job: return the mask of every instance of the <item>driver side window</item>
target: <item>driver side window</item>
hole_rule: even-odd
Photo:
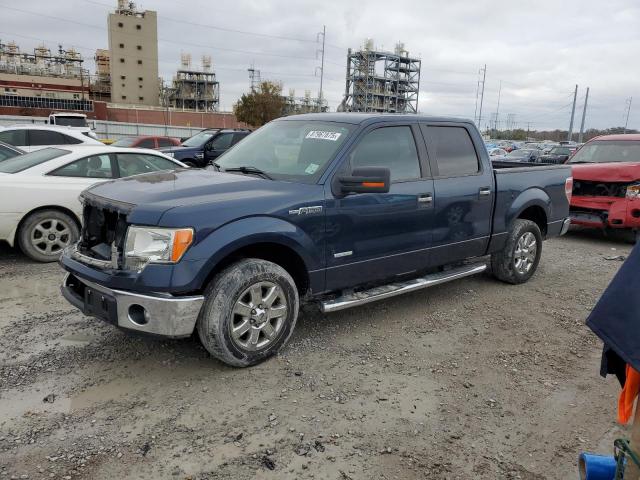
[[[224,150],[229,148],[231,144],[233,137],[233,133],[227,133],[217,136],[211,143],[211,150]]]
[[[358,144],[348,157],[352,171],[355,167],[384,167],[390,169],[391,181],[420,179],[421,175],[419,160],[416,146],[410,126],[395,126],[378,128],[368,133]]]

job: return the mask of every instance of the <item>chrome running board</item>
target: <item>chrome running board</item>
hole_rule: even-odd
[[[422,289],[480,273],[486,270],[487,264],[473,264],[459,267],[403,282],[399,283],[393,283],[374,288],[364,291],[350,293],[337,298],[321,302],[320,306],[323,313],[328,313],[362,305],[369,303]]]

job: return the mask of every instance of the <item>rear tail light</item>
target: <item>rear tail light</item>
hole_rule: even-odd
[[[573,184],[573,179],[572,177],[568,177],[565,182],[565,194],[569,203],[570,203],[572,198]]]

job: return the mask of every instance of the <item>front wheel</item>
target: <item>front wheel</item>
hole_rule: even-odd
[[[501,281],[513,284],[519,284],[524,283],[530,279],[536,271],[542,252],[542,236],[538,225],[531,220],[515,219],[504,249],[492,255],[491,260],[492,274]]]
[[[294,281],[287,271],[278,265],[261,259],[245,259],[231,265],[212,280],[205,293],[205,301],[197,322],[197,329],[201,342],[210,354],[223,362],[236,367],[244,367],[256,364],[277,353],[290,337],[295,327],[299,308],[299,295]]]
[[[64,248],[79,240],[79,229],[74,219],[64,212],[57,210],[41,210],[30,215],[24,220],[17,234],[18,243],[22,251],[31,259],[41,262],[48,262],[57,261]]]

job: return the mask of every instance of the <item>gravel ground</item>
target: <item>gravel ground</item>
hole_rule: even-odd
[[[249,369],[236,370],[211,359],[195,339],[168,341],[130,336],[75,311],[57,292],[62,273],[57,264],[36,264],[4,245],[0,250],[0,478],[59,479],[170,478],[189,479],[554,479],[577,478],[576,459],[581,450],[610,453],[614,438],[622,433],[614,421],[618,386],[614,378],[603,379],[598,375],[601,343],[584,325],[585,317],[622,262],[611,257],[628,254],[631,245],[593,233],[572,231],[567,237],[546,241],[539,271],[527,285],[509,286],[482,275],[374,304],[325,316],[312,307],[305,308],[289,345],[276,358]]]

